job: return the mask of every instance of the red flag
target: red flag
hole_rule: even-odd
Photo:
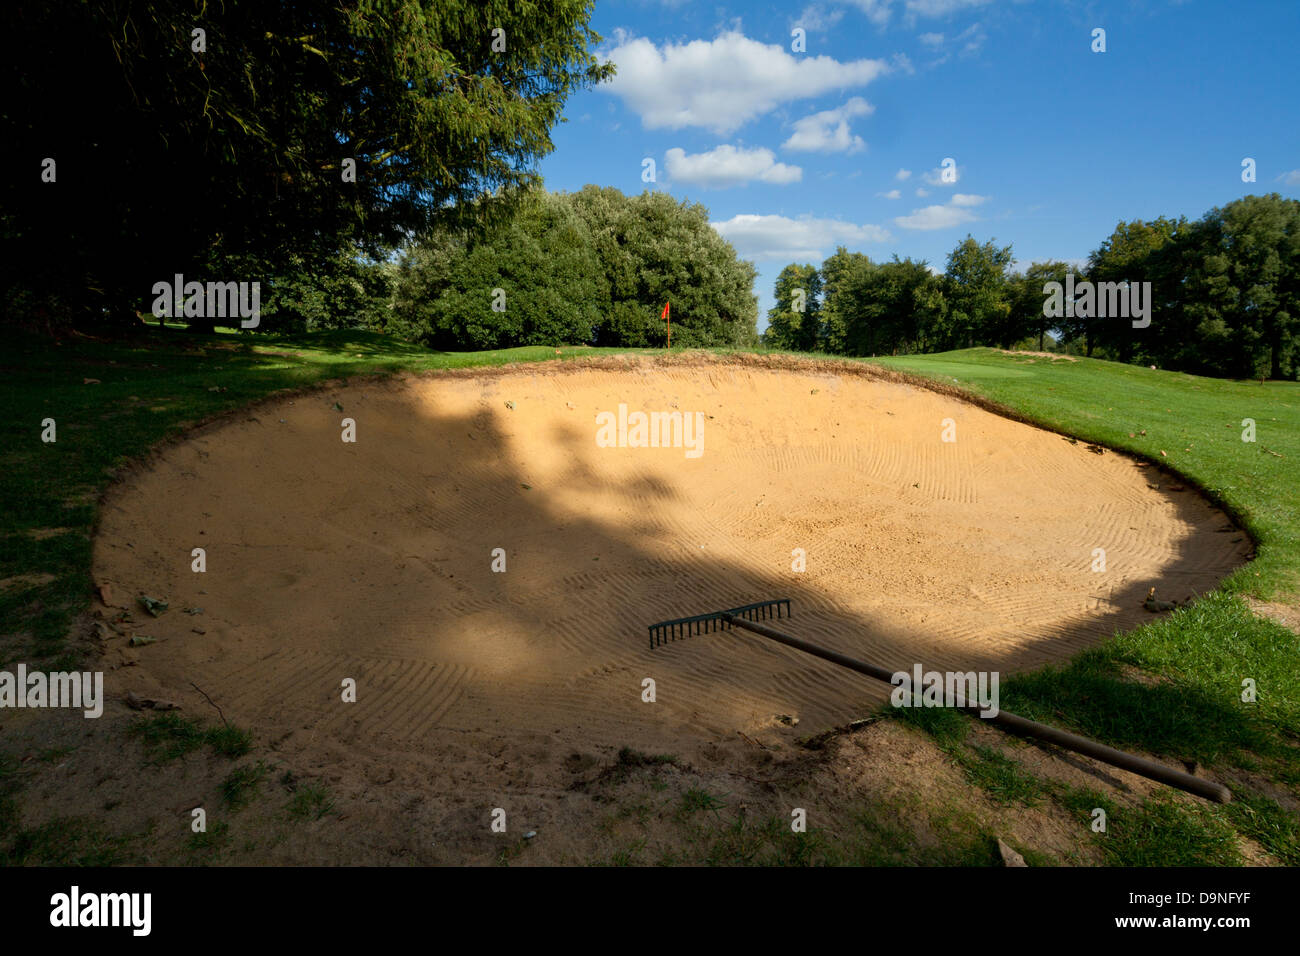
[[[661,319],[669,319],[670,303],[666,303],[661,313]]]
[[[667,342],[668,348],[671,348],[671,331],[670,308],[670,302],[666,302],[665,306],[661,313],[661,319],[665,319],[668,323],[667,332]]]

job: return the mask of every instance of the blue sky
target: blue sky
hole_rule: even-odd
[[[654,0],[597,0],[591,25],[604,39],[597,52],[620,68],[614,82],[572,96],[553,135],[557,149],[538,166],[550,190],[575,190],[590,182],[634,193],[653,187],[707,206],[715,228],[758,266],[759,328],[765,327],[776,275],[789,261],[818,262],[841,244],[879,260],[911,255],[941,270],[952,247],[967,235],[1012,244],[1018,265],[1045,259],[1083,260],[1121,220],[1183,214],[1192,218],[1250,192],[1300,197],[1299,0],[1134,0],[1130,2],[1076,2],[1072,0],[870,0],[725,4]],[[944,158],[955,160],[957,182],[944,182],[939,169]],[[1256,161],[1256,183],[1242,182],[1242,160]],[[641,181],[646,157],[655,160],[656,183]],[[793,51],[795,27],[806,31],[805,52]],[[1105,29],[1105,53],[1092,51],[1097,28]]]

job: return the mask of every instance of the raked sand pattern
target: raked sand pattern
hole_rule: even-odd
[[[1218,511],[1156,471],[924,389],[871,376],[698,358],[668,363],[627,359],[354,384],[265,403],[168,448],[109,494],[95,544],[94,575],[126,604],[142,592],[168,599],[172,609],[155,621],[136,610],[137,628],[158,643],[117,653],[107,690],[180,700],[191,714],[210,709],[191,681],[220,705],[226,717],[263,737],[428,759],[466,735],[549,737],[558,744],[661,746],[769,725],[775,714],[797,715],[809,731],[846,721],[884,697],[887,688],[754,636],[713,633],[650,651],[645,627],[653,622],[781,596],[794,601],[788,631],[893,669],[1018,669],[1065,658],[1108,635],[1151,619],[1139,605],[1152,584],[1167,601],[1207,590],[1247,558],[1251,543]],[[622,403],[634,410],[703,412],[703,454],[692,459],[680,448],[598,448],[595,416]],[[207,573],[189,570],[195,547],[206,548]],[[357,703],[341,703],[343,679],[356,680]],[[356,443],[340,441],[343,418],[356,420]],[[657,703],[641,701],[645,677],[656,680]],[[506,552],[506,573],[491,571],[496,547]],[[1107,570],[1093,572],[1094,548],[1105,548]],[[796,548],[806,551],[806,572],[791,571]],[[955,423],[956,442],[940,441],[945,418]]]

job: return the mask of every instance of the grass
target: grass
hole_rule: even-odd
[[[252,743],[251,734],[231,726],[207,727],[195,719],[183,717],[173,711],[143,717],[131,725],[129,733],[142,739],[151,762],[157,764],[166,763],[194,752],[206,745],[219,755],[231,758],[243,756],[250,751]]]
[[[1249,836],[1285,862],[1298,862],[1296,818],[1246,779],[1294,790],[1300,783],[1300,649],[1295,633],[1255,615],[1245,599],[1295,601],[1300,582],[1300,384],[1219,381],[1081,358],[1073,363],[974,349],[936,355],[872,360],[888,367],[959,387],[1047,427],[1149,459],[1202,489],[1246,527],[1257,544],[1257,557],[1202,600],[1056,666],[1006,680],[1003,707],[1119,746],[1238,772],[1234,805],[1193,810],[1149,802],[1135,813],[1121,838],[1103,843],[1112,862],[1230,861],[1224,839]],[[150,329],[133,341],[17,338],[0,361],[0,399],[9,411],[0,427],[0,667],[17,660],[70,670],[86,655],[73,626],[91,604],[91,541],[100,493],[124,465],[204,419],[244,406],[276,392],[356,376],[496,365],[637,350],[538,347],[475,353],[436,353],[370,333],[336,332],[290,337]],[[1004,802],[1032,802],[1034,786],[1006,755],[969,748],[958,715],[917,709],[896,715],[932,733],[984,791]],[[173,714],[157,714],[132,724],[155,761],[173,760],[206,745],[229,758],[249,753],[251,740],[237,728],[207,728]],[[96,859],[115,850],[82,827],[61,851],[40,832],[16,830],[18,772],[0,759],[0,835],[26,834],[21,847],[9,836],[7,860],[18,847],[24,859]],[[954,841],[942,862],[988,862],[988,837],[968,821],[965,842]],[[289,803],[290,816],[320,819],[333,805],[326,791],[300,787]],[[669,766],[674,760],[627,752],[614,767],[616,775]],[[678,808],[688,819],[722,818],[707,793]],[[756,824],[747,822],[719,854],[743,858]],[[779,852],[771,847],[753,858],[802,859],[795,845]],[[1242,681],[1249,678],[1259,690],[1254,704],[1241,701]],[[46,418],[55,420],[57,442],[40,441]],[[1242,441],[1245,418],[1255,423],[1255,442]],[[241,779],[231,784],[237,798],[253,785]]]
[[[290,818],[296,820],[318,820],[334,810],[334,802],[325,786],[317,783],[310,783],[297,788],[286,807],[286,811]]]
[[[225,805],[233,811],[238,811],[248,804],[256,795],[269,770],[264,762],[259,761],[255,763],[236,768],[226,777],[221,786],[222,797]]]

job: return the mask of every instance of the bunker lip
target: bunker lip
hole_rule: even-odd
[[[172,611],[137,626],[158,642],[135,649],[110,641],[105,691],[179,701],[192,714],[211,710],[193,681],[235,722],[308,766],[387,767],[408,779],[509,780],[483,753],[507,752],[542,778],[560,775],[567,754],[608,746],[693,755],[734,734],[772,726],[773,715],[798,715],[801,734],[839,725],[888,695],[829,665],[732,633],[654,657],[645,646],[645,624],[780,594],[798,602],[801,634],[896,670],[1009,671],[1063,659],[1115,632],[1153,619],[1140,604],[1152,583],[1167,600],[1210,590],[1251,551],[1246,536],[1217,534],[1227,519],[1195,494],[1152,490],[1145,470],[1123,454],[1097,456],[1050,433],[994,414],[962,393],[873,366],[780,356],[686,354],[663,357],[619,356],[353,380],[277,396],[209,423],[159,450],[106,493],[94,545],[93,574],[125,603],[141,592],[170,598]],[[703,454],[688,460],[680,448],[599,447],[596,416],[620,405],[704,414]],[[340,441],[340,419],[357,422],[357,443]],[[1107,549],[1107,571],[1089,570],[1097,546]],[[341,702],[343,680],[356,680],[357,703]],[[207,571],[190,571],[195,547],[206,549]],[[956,422],[956,443],[941,441],[942,420]],[[793,550],[805,551],[806,571],[791,571]],[[644,679],[655,680],[655,703],[643,702]],[[499,547],[507,570],[491,570]]]

